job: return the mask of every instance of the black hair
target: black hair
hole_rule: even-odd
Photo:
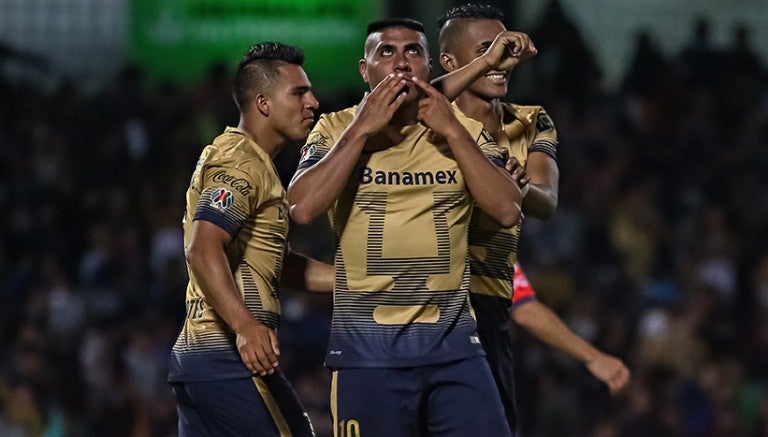
[[[263,42],[254,45],[247,50],[238,64],[233,83],[233,96],[236,103],[241,112],[245,112],[250,101],[256,94],[270,91],[280,75],[278,68],[281,62],[302,66],[304,61],[304,55],[302,49],[277,42]]]
[[[367,28],[367,35],[389,28],[402,27],[416,31],[421,33],[425,33],[424,27],[422,23],[416,20],[405,18],[395,18],[391,19],[388,19],[371,22]]]
[[[438,28],[442,28],[448,20],[456,18],[475,19],[486,19],[503,21],[504,17],[503,13],[496,7],[486,4],[467,3],[463,5],[454,7],[450,9],[442,16],[437,21]]]
[[[450,52],[456,43],[461,37],[464,31],[464,24],[459,21],[451,21],[457,19],[482,20],[495,20],[503,22],[504,17],[502,12],[496,7],[486,4],[467,3],[461,6],[454,7],[448,10],[443,16],[438,19],[439,37],[440,52]]]
[[[251,62],[261,60],[275,60],[287,62],[296,65],[302,66],[304,61],[304,55],[302,49],[277,42],[263,42],[254,45],[248,49],[238,64],[238,70],[242,69]]]

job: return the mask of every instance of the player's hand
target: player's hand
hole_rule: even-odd
[[[528,59],[538,54],[537,50],[527,34],[521,32],[507,31],[503,31],[497,35],[493,42],[482,56],[482,58],[488,65],[491,70],[503,71],[507,71],[513,68],[522,60]]]
[[[530,177],[526,174],[525,167],[521,165],[516,157],[508,157],[505,166],[506,169],[521,189],[523,189],[530,181]]]
[[[419,109],[417,117],[419,122],[441,136],[448,138],[455,134],[458,130],[463,128],[459,122],[450,103],[444,95],[428,83],[413,76],[412,82],[423,91],[425,96],[419,100]]]
[[[372,91],[366,92],[358,107],[352,123],[355,127],[362,135],[369,136],[373,135],[379,131],[388,124],[395,112],[402,104],[407,93],[406,82],[401,72],[397,74],[393,73],[386,77],[374,87]]]
[[[236,334],[236,344],[242,360],[251,372],[263,376],[273,373],[278,364],[278,358],[280,354],[276,332],[261,323],[255,321],[249,324]]]
[[[606,384],[613,395],[617,394],[625,387],[629,380],[630,376],[630,371],[621,360],[613,356],[606,354],[600,354],[597,358],[586,364],[587,369],[598,379]]]

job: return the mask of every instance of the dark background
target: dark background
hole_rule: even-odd
[[[528,436],[768,436],[768,195],[768,84],[766,61],[752,35],[765,30],[712,15],[691,13],[678,25],[685,36],[676,48],[666,43],[673,37],[638,27],[604,33],[575,18],[591,15],[569,3],[543,2],[533,20],[518,21],[532,2],[500,2],[510,18],[508,27],[529,32],[541,54],[513,74],[510,101],[545,106],[559,132],[560,205],[550,221],[525,220],[520,258],[540,299],[552,307],[574,331],[603,350],[622,358],[633,373],[626,392],[614,398],[580,363],[513,328],[518,360],[519,407]],[[188,180],[200,150],[227,125],[237,124],[237,113],[228,91],[232,62],[210,66],[204,78],[190,85],[151,79],[128,61],[117,65],[105,61],[121,57],[112,53],[91,62],[105,62],[101,75],[58,68],[54,56],[9,43],[19,37],[0,39],[0,266],[0,436],[63,435],[166,436],[175,434],[175,406],[164,380],[168,353],[182,319],[186,281],[180,223]],[[328,408],[329,374],[322,366],[330,312],[330,297],[283,289],[282,364],[310,412],[319,435],[330,435]],[[382,3],[382,15],[423,19],[434,44],[437,8],[391,1]],[[330,256],[316,229],[293,227],[294,245],[323,258]],[[324,96],[320,89],[321,111],[336,110],[359,101],[360,82],[347,91]],[[277,161],[285,183],[293,173],[300,144],[283,150]],[[621,60],[606,60],[605,39],[630,40]]]

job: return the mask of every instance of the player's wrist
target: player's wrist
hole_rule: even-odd
[[[478,76],[483,75],[494,69],[495,63],[490,53],[490,49],[476,59],[476,60],[479,65],[477,73]]]

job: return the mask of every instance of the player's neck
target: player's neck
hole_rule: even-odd
[[[250,122],[242,116],[238,125],[238,129],[242,130],[247,133],[254,143],[270,156],[272,159],[277,154],[286,142],[286,138],[278,133],[267,124],[262,124]]]
[[[483,123],[484,127],[490,132],[494,132],[501,128],[500,121],[503,109],[499,98],[495,98],[488,100],[467,92],[464,92],[456,98],[456,103],[460,110],[468,117]]]

